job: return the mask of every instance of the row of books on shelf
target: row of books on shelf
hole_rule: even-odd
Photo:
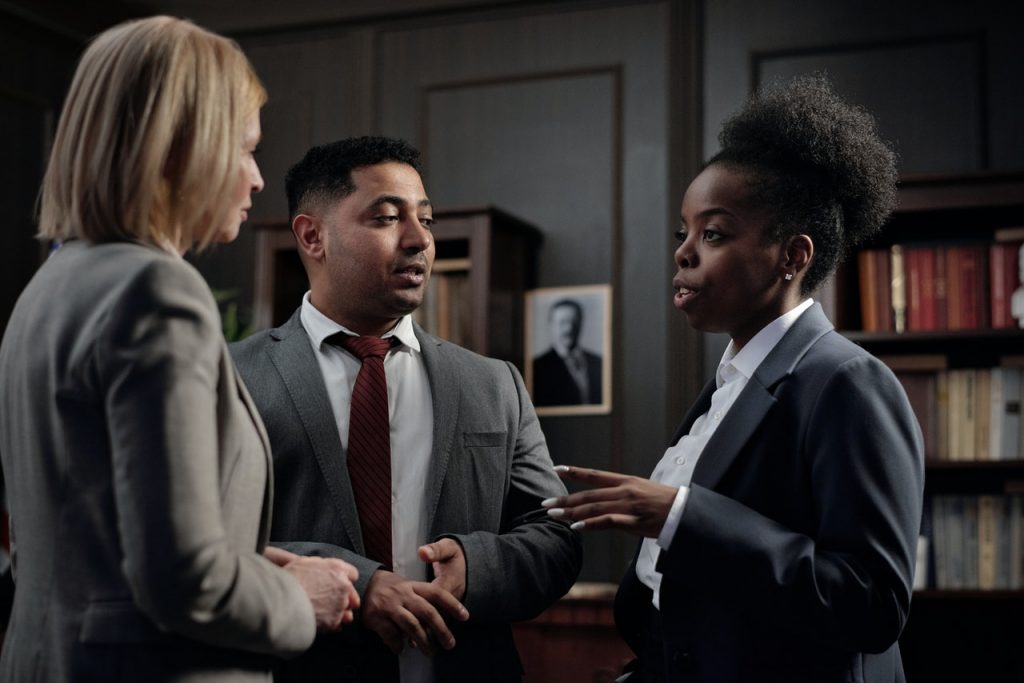
[[[928,585],[941,590],[1024,590],[1024,542],[1024,497],[1015,495],[938,495],[932,497],[923,532],[930,540],[931,573],[922,574],[929,577]]]
[[[1021,324],[1013,317],[1013,296],[1021,286],[1020,266],[1024,227],[996,231],[996,242],[989,244],[910,245],[899,244],[886,248],[864,250],[858,253],[858,268],[862,329],[871,332],[931,331],[1014,328]],[[1024,300],[1024,289],[1016,296]]]
[[[1021,407],[1024,400],[1024,367],[1019,366],[1024,360],[1013,356],[1005,361],[1014,364],[989,368],[977,368],[946,370],[897,370],[896,374],[903,385],[923,432],[926,459],[944,461],[963,460],[967,461],[1016,460],[1024,458],[1024,433],[1021,422]]]

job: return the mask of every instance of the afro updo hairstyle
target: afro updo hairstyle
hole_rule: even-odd
[[[797,234],[807,234],[814,243],[814,254],[802,283],[802,294],[810,293],[826,280],[851,249],[879,230],[894,208],[896,199],[896,154],[879,136],[873,117],[863,109],[845,102],[834,92],[824,75],[798,77],[787,84],[767,87],[752,96],[744,107],[724,123],[719,139],[722,149],[704,165],[721,164],[748,175],[752,200],[771,211],[765,239],[775,244]]]

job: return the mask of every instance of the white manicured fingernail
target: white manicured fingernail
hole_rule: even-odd
[[[552,507],[556,502],[558,498],[549,498],[542,501],[541,502],[542,507]]]
[[[561,465],[557,465],[554,467],[554,471],[562,473],[566,473],[569,472],[570,468],[569,466]]]
[[[577,521],[570,525],[570,529],[575,530],[580,530],[585,528],[585,521]]]
[[[548,515],[553,518],[560,518],[564,516],[565,510],[561,508],[552,508],[547,511]]]

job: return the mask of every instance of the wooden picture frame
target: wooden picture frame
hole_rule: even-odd
[[[611,336],[611,285],[578,286],[534,289],[526,293],[524,355],[525,381],[539,416],[597,415],[611,413],[611,391],[612,343]]]

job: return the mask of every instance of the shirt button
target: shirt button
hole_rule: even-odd
[[[675,459],[675,463],[678,465],[682,465],[686,464],[686,458],[683,456],[679,456]]]
[[[716,411],[714,414],[714,419],[717,421],[721,419],[721,413],[720,411]]]

